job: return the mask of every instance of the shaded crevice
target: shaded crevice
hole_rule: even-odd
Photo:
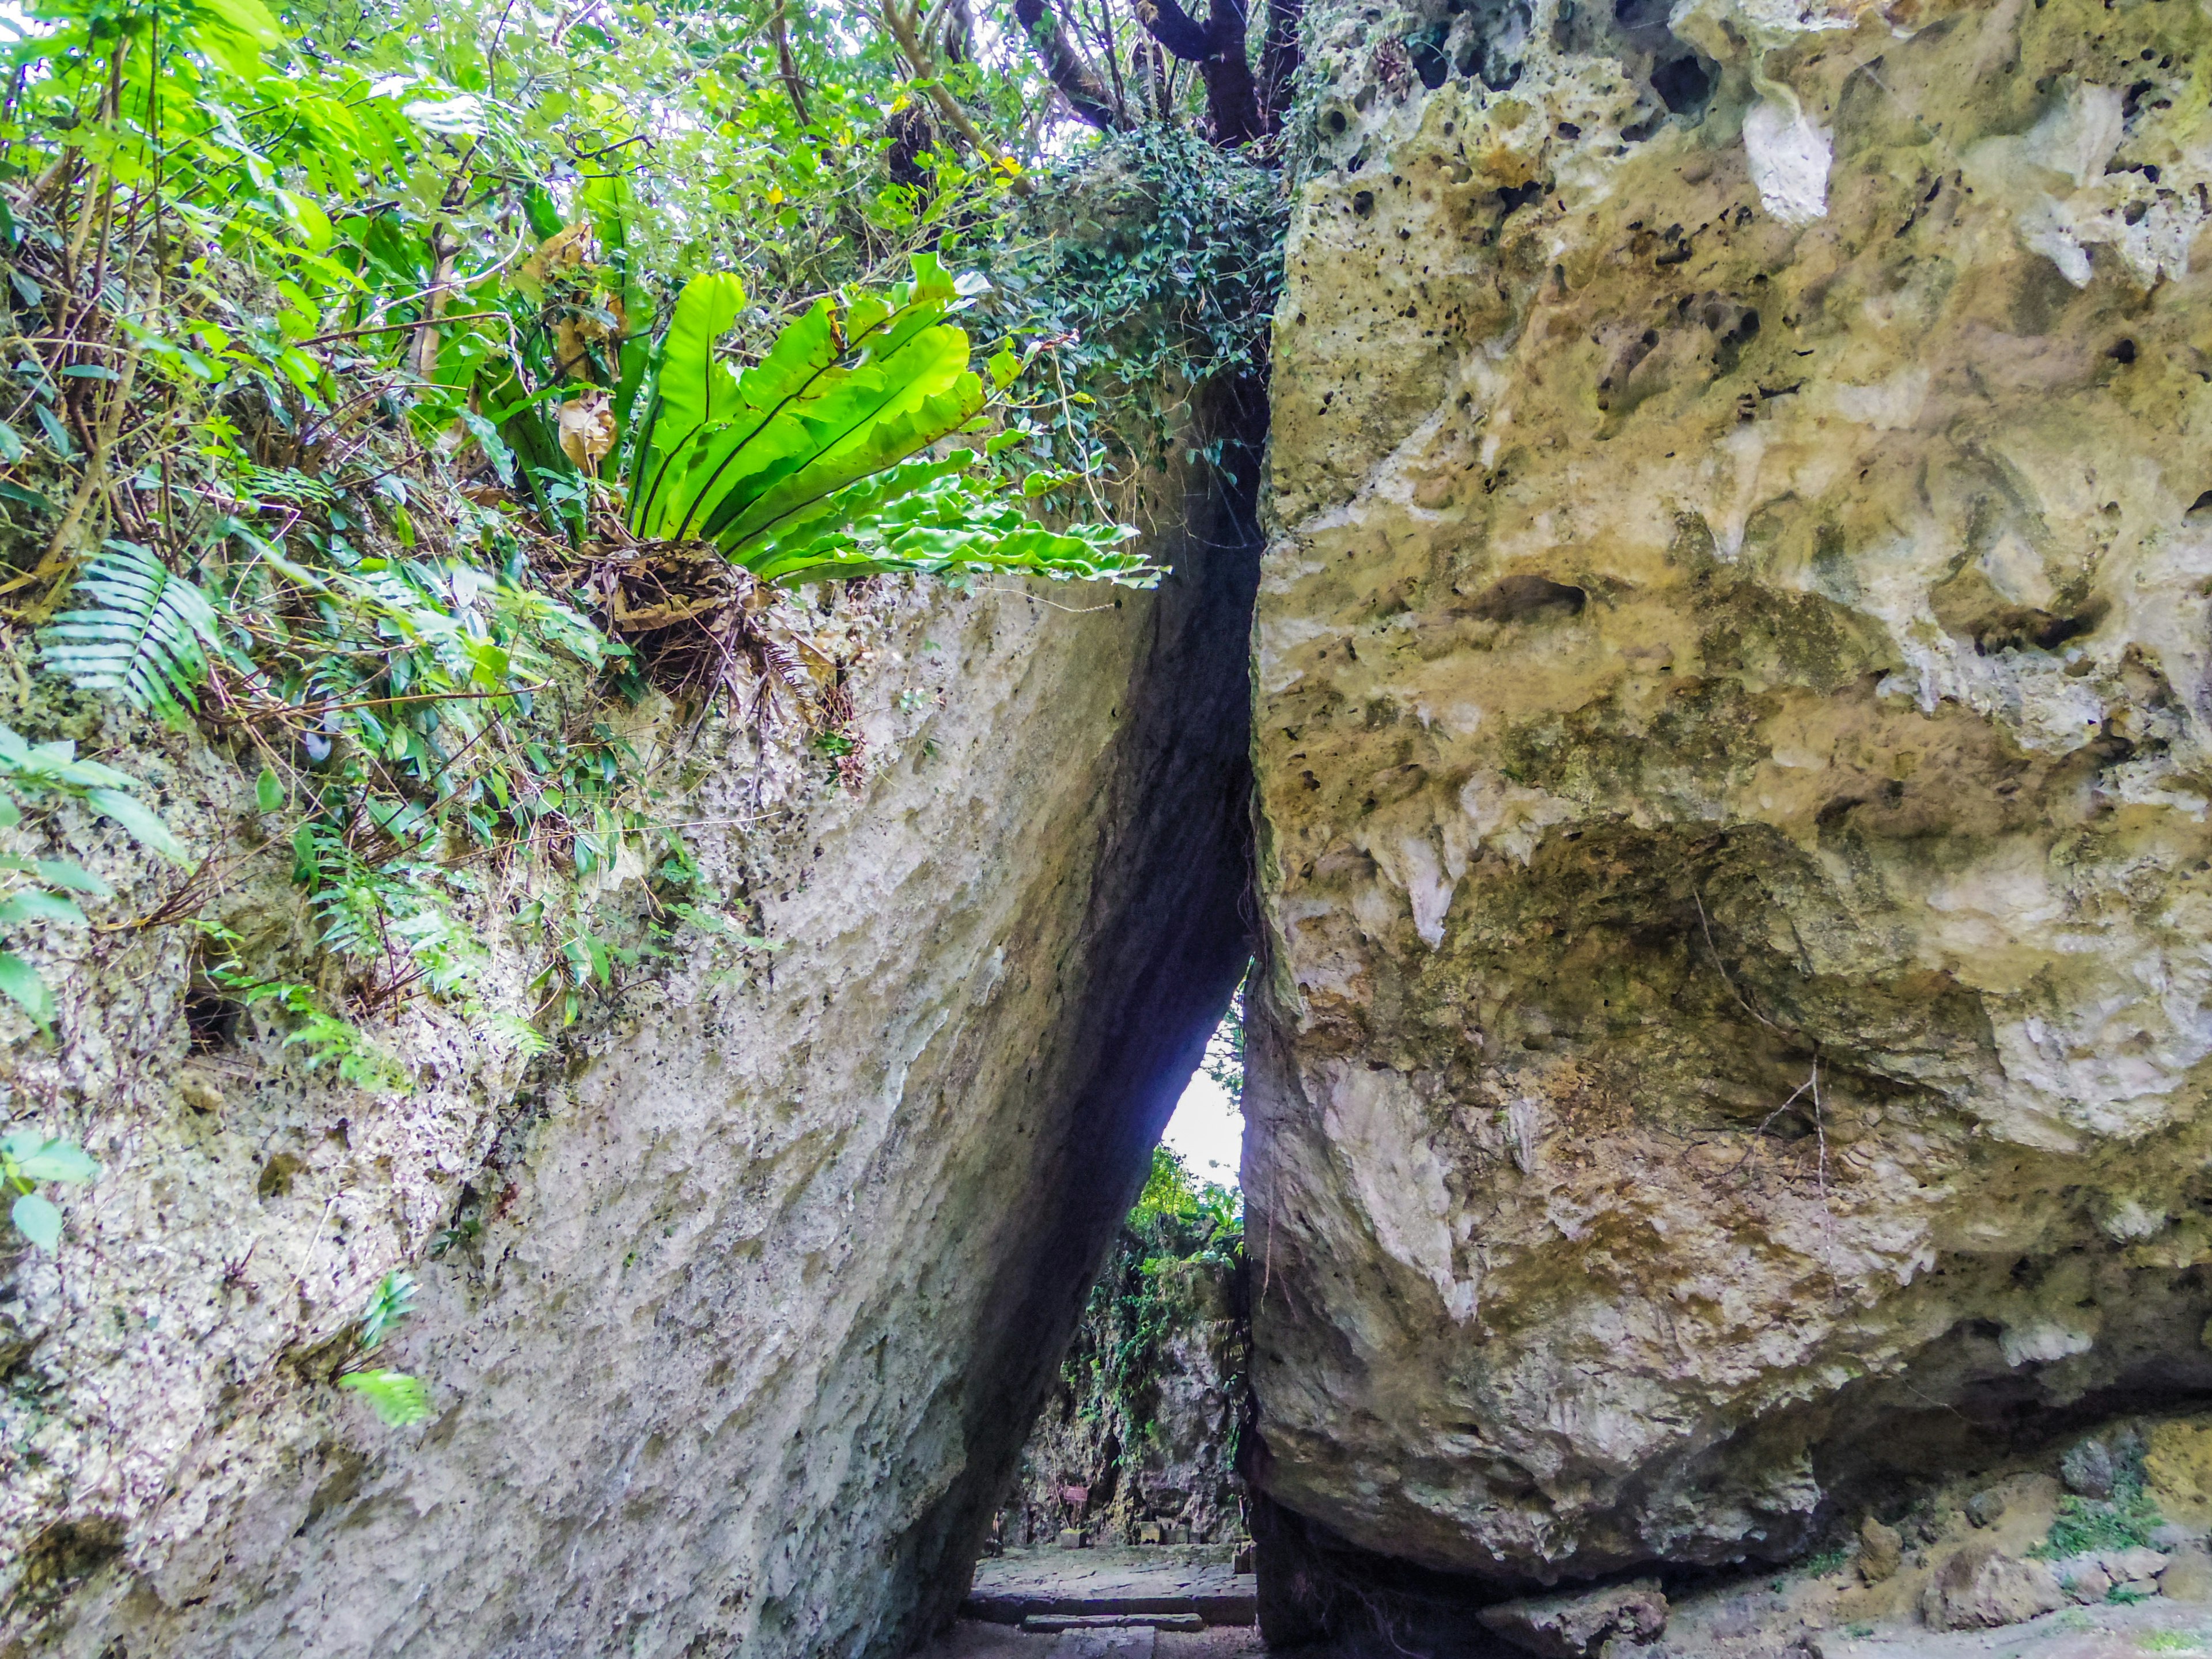
[[[1084,939],[1074,947],[1091,964],[1073,1042],[1084,1081],[1056,1114],[1063,1138],[1048,1165],[1041,1227],[1018,1249],[990,1258],[992,1321],[969,1365],[963,1428],[970,1455],[957,1478],[898,1542],[896,1571],[923,1587],[907,1638],[918,1640],[949,1623],[963,1596],[994,1516],[1116,1231],[1140,1188],[1151,1155],[1249,961],[1251,872],[1249,638],[1263,542],[1255,510],[1268,409],[1264,389],[1252,380],[1224,380],[1200,391],[1190,447],[1220,457],[1191,473],[1179,528],[1156,555],[1167,568],[1152,609],[1148,644],[1132,682],[1112,773],[1123,799],[1106,817],[1121,826],[1091,871]]]

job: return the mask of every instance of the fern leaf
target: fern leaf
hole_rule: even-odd
[[[403,1426],[420,1420],[430,1414],[426,1387],[415,1376],[391,1370],[365,1370],[346,1373],[338,1378],[340,1385],[360,1393],[369,1401],[381,1419],[388,1425]]]
[[[196,706],[194,690],[208,676],[207,648],[221,646],[217,615],[207,596],[192,582],[167,570],[149,550],[135,543],[111,539],[79,578],[73,592],[92,602],[92,607],[65,612],[39,635],[45,663],[82,689],[119,690],[134,706],[167,716],[177,715],[180,704]]]

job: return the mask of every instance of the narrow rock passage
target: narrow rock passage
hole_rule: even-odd
[[[1196,430],[1219,441],[1219,462],[1190,474],[1180,527],[1163,526],[1157,556],[1173,573],[1162,581],[1149,656],[1135,675],[1136,701],[1117,737],[1116,790],[1127,798],[1106,815],[1125,830],[1103,850],[1091,878],[1091,960],[1079,1047],[1095,1058],[1087,1079],[1060,1115],[1068,1138],[1046,1184],[1054,1199],[1024,1247],[982,1255],[998,1278],[985,1302],[1000,1312],[969,1360],[965,1439],[981,1455],[906,1535],[915,1579],[925,1584],[915,1628],[942,1627],[967,1594],[969,1573],[1097,1268],[1142,1180],[1142,1171],[1250,957],[1249,630],[1262,544],[1255,509],[1268,404],[1259,386],[1238,380],[1202,392]]]

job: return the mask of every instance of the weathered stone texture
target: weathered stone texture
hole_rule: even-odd
[[[102,1158],[57,1258],[10,1252],[0,1327],[10,1370],[0,1558],[12,1583],[0,1651],[138,1659],[257,1654],[862,1656],[902,1652],[951,1612],[1093,1268],[1140,1182],[1146,1154],[1242,970],[1248,767],[1240,654],[1256,563],[1247,499],[1169,496],[1156,556],[1181,567],[1158,593],[897,591],[842,613],[870,775],[848,794],[787,728],[763,757],[695,768],[687,833],[710,877],[750,892],[774,951],[733,962],[705,942],[562,1048],[528,1092],[484,1032],[425,1002],[384,1036],[417,1080],[393,1097],[302,1082],[265,1032],[216,1068],[184,1068],[187,938],[158,933],[129,964],[79,963],[59,1054],[18,1046],[13,1109]],[[428,1383],[434,1417],[392,1431],[326,1380],[370,1287],[398,1265],[416,1266],[424,1293],[379,1359]],[[235,854],[252,774],[193,740],[139,754],[178,827],[207,849]],[[527,894],[489,883],[485,927],[502,997],[534,966],[501,920]],[[165,884],[88,827],[87,856],[137,893]],[[482,1225],[423,1259],[461,1206]],[[262,918],[294,910],[280,874],[261,891]]]
[[[2204,1085],[2212,1042],[2212,833],[2207,827],[2212,563],[2212,14],[2167,0],[1794,8],[1714,3],[1656,8],[1328,8],[1313,21],[1322,82],[1277,326],[1269,546],[1254,637],[1267,985],[1252,1041],[1246,1163],[1266,1489],[1363,1550],[1515,1585],[1672,1562],[1787,1558],[1857,1486],[1920,1477],[2096,1390],[2211,1388]]]

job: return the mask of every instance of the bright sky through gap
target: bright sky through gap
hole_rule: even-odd
[[[1164,1138],[1167,1145],[1182,1155],[1194,1176],[1201,1180],[1232,1186],[1237,1185],[1243,1123],[1230,1095],[1202,1069],[1194,1073],[1168,1125]]]

